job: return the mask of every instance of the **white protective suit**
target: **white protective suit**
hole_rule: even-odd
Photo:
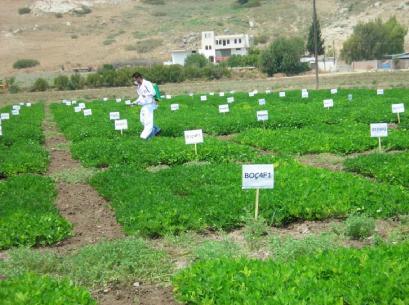
[[[143,139],[148,139],[152,134],[154,130],[154,111],[158,108],[155,99],[154,100],[155,92],[152,83],[144,79],[141,85],[137,85],[137,93],[138,95],[137,104],[142,106],[140,114],[140,121],[144,127],[144,128],[140,136]]]

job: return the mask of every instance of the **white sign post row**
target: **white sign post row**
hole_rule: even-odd
[[[242,189],[256,189],[255,208],[255,219],[258,220],[259,208],[259,201],[260,189],[274,189],[274,164],[261,164],[259,165],[242,165]]]

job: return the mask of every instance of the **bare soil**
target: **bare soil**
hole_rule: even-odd
[[[71,184],[62,182],[57,184],[58,194],[56,204],[59,209],[61,214],[74,225],[74,232],[72,237],[56,245],[55,248],[58,252],[63,253],[75,250],[85,245],[96,243],[103,240],[125,237],[120,226],[116,221],[115,216],[108,203],[90,186],[86,184]],[[58,144],[65,143],[66,139],[62,135],[58,133],[55,123],[51,121],[51,115],[47,106],[46,120],[44,126],[46,137],[45,144],[49,151],[51,157],[48,174],[51,175],[61,171],[80,167],[79,162],[72,159],[71,154],[67,151],[57,149]]]

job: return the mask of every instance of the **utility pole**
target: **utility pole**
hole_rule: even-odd
[[[317,24],[318,22],[317,17],[316,4],[316,0],[313,0],[313,16],[314,34],[314,38],[315,58],[315,63],[316,67],[315,71],[316,77],[316,90],[320,89],[319,88],[319,80],[318,53],[318,35]]]

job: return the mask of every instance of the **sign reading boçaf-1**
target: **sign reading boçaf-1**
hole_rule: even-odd
[[[257,164],[255,165],[242,165],[242,189],[274,189],[274,164]]]
[[[382,137],[387,137],[388,135],[388,124],[386,123],[376,123],[370,125],[371,137],[379,138]]]

